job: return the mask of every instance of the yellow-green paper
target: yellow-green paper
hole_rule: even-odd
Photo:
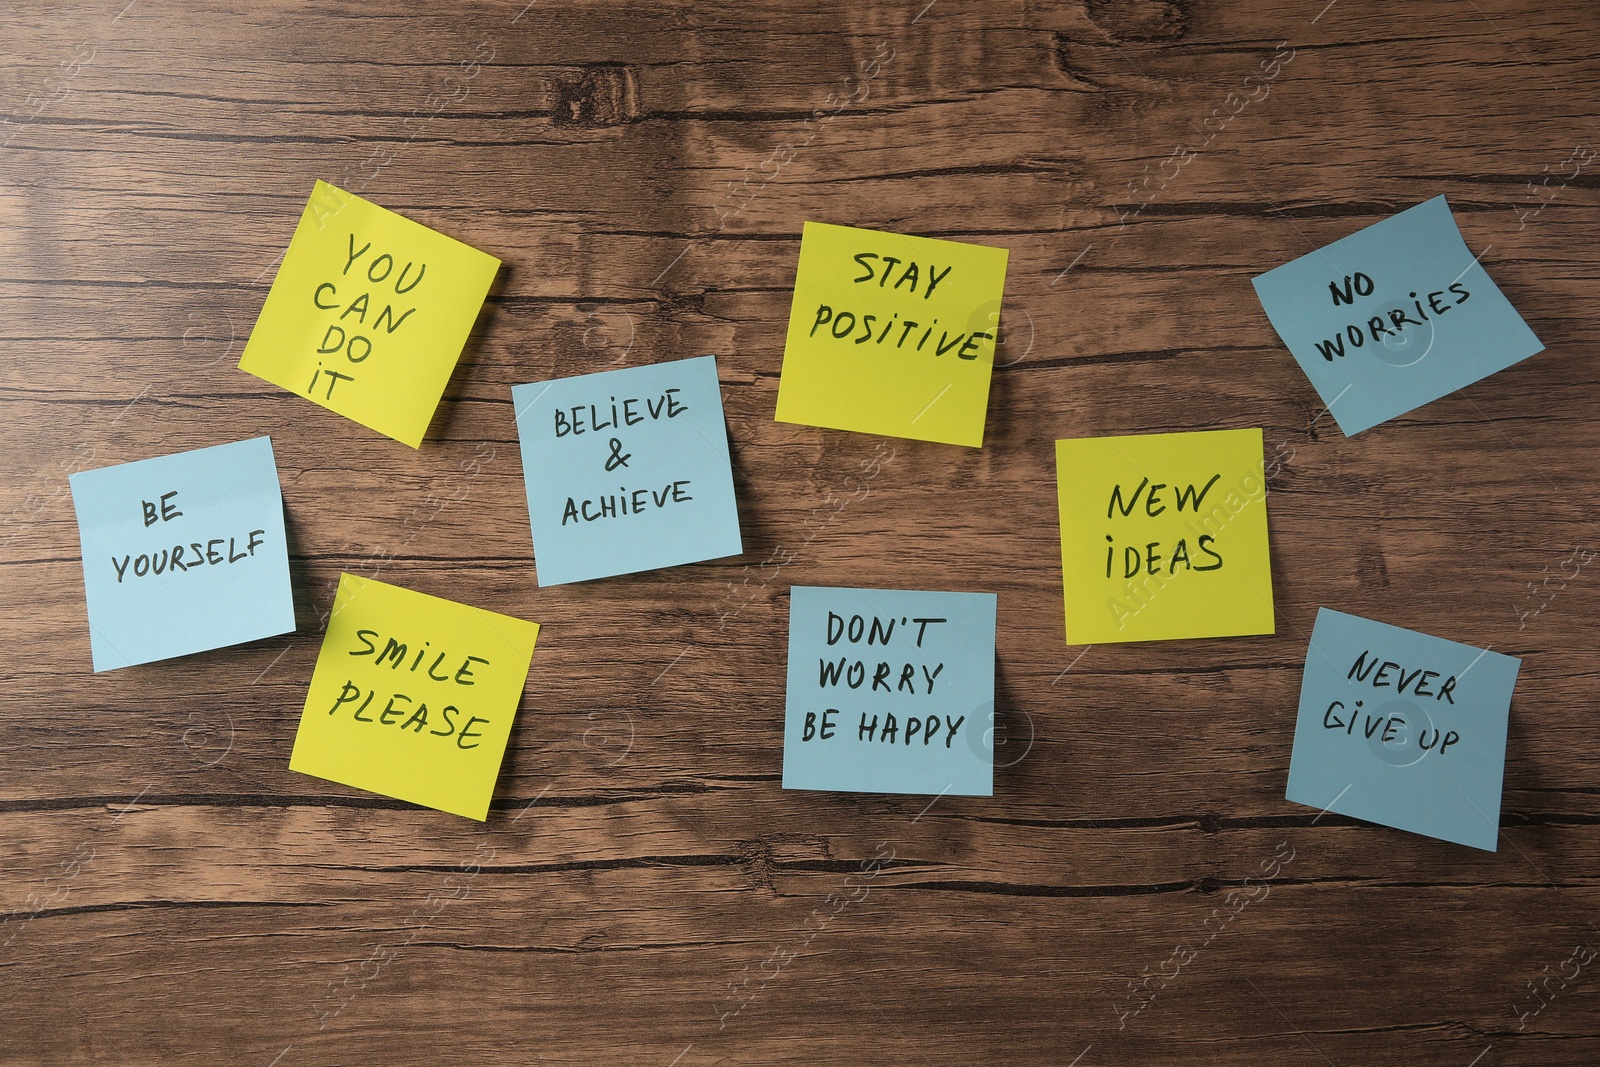
[[[537,624],[344,573],[311,683],[289,766],[296,771],[481,821],[485,818],[525,682],[539,628]]]
[[[1008,251],[998,248],[811,222],[804,225],[776,412],[777,421],[978,447],[982,444]]]
[[[325,182],[317,181],[240,361],[240,368],[414,448],[421,443],[501,261]]]
[[[1259,428],[1065,440],[1056,442],[1067,643],[1084,644],[1274,633],[1262,436]]]

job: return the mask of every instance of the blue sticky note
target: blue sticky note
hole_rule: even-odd
[[[1544,347],[1467,248],[1442,194],[1252,279],[1272,325],[1297,360],[1346,436],[1350,436],[1449,394],[1541,351]]]
[[[1286,798],[1300,804],[1490,851],[1496,851],[1510,698],[1521,662],[1516,658],[1323,608],[1319,610],[1307,655]]]
[[[512,386],[539,584],[548,586],[655,569],[740,554],[742,545],[715,357],[709,356]]]
[[[795,586],[791,592],[783,777],[783,788],[854,792],[988,796],[993,792],[996,595],[992,594]]]
[[[214,649],[294,631],[295,624],[281,493],[270,437],[262,437],[76,473],[69,478],[81,543],[93,667],[97,672]]]

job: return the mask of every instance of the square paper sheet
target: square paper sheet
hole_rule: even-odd
[[[295,623],[280,487],[270,437],[257,438],[72,474],[69,480],[79,527],[93,664],[96,672],[218,648],[294,631]]]
[[[296,736],[290,767],[296,771],[484,822],[526,679],[539,628],[537,624],[345,573],[341,579]]]
[[[792,587],[783,772],[783,788],[857,792],[989,796],[993,793],[996,595],[992,594],[811,587]]]
[[[410,446],[419,447],[500,264],[496,258],[319,180],[303,213],[240,361],[240,368]]]
[[[776,421],[979,447],[982,443],[1008,253],[1007,249],[809,222],[804,227],[777,402]]]
[[[740,554],[742,546],[718,376],[714,357],[703,357],[514,386],[513,391],[539,584],[546,586],[654,569]]]
[[[1084,644],[1274,633],[1262,434],[1259,428],[1061,440],[1057,442],[1058,495],[1067,643]]]
[[[1254,286],[1270,320],[1347,437],[1444,396],[1541,351],[1543,346],[1466,246],[1444,196],[1436,197],[1254,278]]]
[[[1324,608],[1319,611],[1307,655],[1286,798],[1300,804],[1491,851],[1496,851],[1510,699],[1521,662],[1515,658]]]

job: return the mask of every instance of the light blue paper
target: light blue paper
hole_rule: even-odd
[[[1442,194],[1252,279],[1257,294],[1275,330],[1288,347],[1347,437],[1447,395],[1541,351],[1544,347],[1468,250]],[[1393,318],[1391,311],[1401,311],[1410,323]]]
[[[720,390],[714,357],[709,356],[513,386],[512,395],[516,413],[539,585],[548,586],[661,568],[740,554],[742,546]]]
[[[1496,852],[1510,700],[1521,660],[1324,608],[1319,610],[1307,657],[1286,798],[1299,804]]]
[[[213,649],[294,631],[295,621],[280,487],[270,437],[262,437],[76,473],[69,480],[79,528],[94,671],[99,672]]]
[[[783,788],[854,792],[989,796],[993,795],[995,636],[997,599],[994,594],[809,587],[792,587],[783,772]]]

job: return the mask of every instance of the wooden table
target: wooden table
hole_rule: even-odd
[[[94,2],[74,11],[35,1],[7,5],[0,188],[5,679],[0,766],[0,1059],[7,1063],[403,1064],[1594,1064],[1600,1048],[1600,872],[1595,632],[1600,573],[1546,584],[1573,550],[1595,545],[1597,194],[1597,18],[1590,2],[1154,2],[671,5],[490,2],[466,5]],[[1002,345],[982,451],[902,441],[863,491],[851,478],[881,440],[772,421],[800,226],[808,218],[1009,247]],[[1277,635],[1083,648],[1064,645],[1052,441],[1060,437],[1234,427],[1266,431]],[[794,583],[998,592],[1000,765],[992,800],[797,793],[779,788],[788,588]],[[486,826],[298,775],[286,764],[339,572],[370,575],[543,623],[525,698]],[[513,383],[709,353],[719,356],[747,551],[741,558],[547,590],[537,587],[509,390]],[[422,450],[400,446],[234,367],[313,181],[321,176],[507,261]],[[1322,604],[1523,657],[1511,718],[1500,851],[1491,854],[1325,814],[1283,800],[1298,689],[1311,621]],[[94,676],[68,472],[261,434],[273,436],[286,498],[299,631],[277,639]],[[1447,193],[1468,243],[1548,348],[1522,364],[1351,440],[1340,434],[1259,309],[1249,277],[1436,194]],[[1240,894],[1277,860],[1268,892]]]

